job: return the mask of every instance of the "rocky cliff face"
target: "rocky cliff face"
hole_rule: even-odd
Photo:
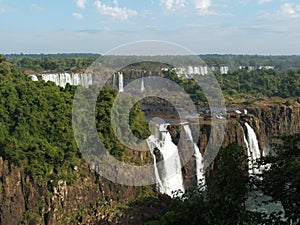
[[[59,180],[55,186],[50,180],[47,185],[25,174],[24,169],[11,165],[0,157],[0,224],[43,224],[47,225],[64,224],[78,224],[78,220],[83,224],[94,224],[95,221],[108,221],[114,217],[112,212],[108,209],[113,207],[114,201],[119,200],[125,202],[135,197],[142,192],[142,188],[117,185],[98,176],[85,165],[76,169],[81,171],[84,175],[78,179],[75,183],[69,185],[63,180]]]
[[[95,224],[96,220],[100,224],[117,224],[126,223],[131,220],[134,225],[135,219],[121,212],[119,217],[115,217],[116,213],[110,210],[114,207],[115,201],[120,201],[127,202],[141,193],[146,190],[141,187],[133,187],[117,185],[100,177],[94,172],[84,163],[78,168],[73,168],[81,174],[74,184],[68,184],[63,179],[59,180],[55,186],[53,182],[44,183],[26,174],[24,168],[19,168],[0,158],[0,224],[40,224],[44,225],[67,224]],[[257,135],[261,149],[268,149],[270,143],[279,135],[288,135],[300,133],[300,106],[281,106],[247,107],[248,114],[244,114],[228,113],[228,121],[220,120],[221,123],[226,122],[226,134],[223,141],[224,147],[232,143],[236,143],[241,146],[244,146],[244,123],[247,122],[253,127]],[[218,126],[218,124],[212,124],[208,121],[201,120],[200,125],[200,129],[198,145],[203,153],[210,134],[211,126]],[[185,187],[196,185],[195,160],[191,160],[183,169]],[[181,130],[178,126],[170,129],[173,141],[178,143],[179,137]],[[184,151],[190,151],[183,146],[191,146],[188,140],[187,143],[179,143],[182,155],[184,155]],[[215,137],[218,138],[218,131]]]
[[[292,135],[300,132],[300,106],[287,106],[283,104],[279,106],[247,107],[248,114],[243,113],[239,114],[235,112],[229,112],[227,115],[227,120],[219,120],[218,123],[212,124],[210,120],[200,119],[200,128],[198,144],[200,150],[203,154],[207,145],[213,125],[215,128],[216,132],[212,138],[215,139],[221,138],[221,123],[226,123],[226,129],[224,138],[222,144],[222,148],[234,143],[245,148],[244,137],[245,122],[249,123],[252,128],[254,129],[258,139],[261,153],[268,153],[271,149],[271,143],[277,142],[277,137],[285,135]],[[195,159],[193,157],[183,168],[184,182],[186,187],[196,185]],[[176,127],[171,127],[170,132],[175,143],[180,137],[181,130]],[[188,145],[179,146],[179,148],[183,153],[180,154],[184,155],[186,150],[184,146],[188,146]]]
[[[300,106],[289,106],[283,105],[279,106],[249,107],[247,109],[248,113],[246,114],[228,113],[228,118],[226,122],[226,130],[222,146],[224,147],[230,144],[235,143],[240,146],[244,146],[244,142],[243,137],[244,132],[245,122],[248,122],[253,129],[254,129],[259,141],[260,149],[262,150],[270,148],[270,144],[276,141],[277,137],[287,135],[292,135],[300,132]],[[218,126],[218,124],[213,124],[200,122],[200,140],[199,145],[202,152],[204,151],[210,134],[211,126]]]

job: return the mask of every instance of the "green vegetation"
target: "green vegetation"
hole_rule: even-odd
[[[217,78],[221,86],[225,93],[228,98],[250,97],[250,96],[258,98],[259,97],[271,97],[292,98],[296,98],[300,96],[300,70],[296,71],[292,70],[282,71],[284,72],[278,72],[274,70],[255,70],[250,72],[245,70],[239,70],[227,75],[218,75]]]
[[[265,193],[273,197],[274,201],[281,201],[282,204],[285,210],[285,215],[288,219],[288,224],[299,224],[300,220],[299,216],[300,214],[300,175],[300,134],[290,137],[283,137],[283,144],[275,145],[274,149],[276,150],[276,156],[272,156],[265,159],[262,163],[271,163],[272,165],[271,169],[263,174],[263,181],[261,185],[264,192]]]
[[[106,149],[109,149],[110,153],[118,159],[124,161],[133,163],[136,162],[136,159],[131,159],[129,155],[133,156],[129,152],[130,150],[120,142],[118,137],[130,137],[128,132],[132,132],[136,137],[143,140],[150,136],[150,131],[148,128],[148,123],[145,119],[144,114],[139,105],[140,104],[133,104],[133,99],[126,98],[121,100],[115,101],[117,94],[117,89],[113,89],[108,87],[104,87],[100,92],[96,106],[96,126],[100,136],[100,138]],[[127,114],[123,106],[133,105],[130,112],[129,117],[129,121],[130,129],[126,129],[128,122]],[[114,130],[113,130],[111,118],[112,114],[113,117],[118,119],[116,134]],[[116,108],[113,109],[114,102]]]
[[[48,180],[49,179],[57,180],[59,176],[71,181],[74,177],[73,171],[73,167],[78,164],[79,156],[71,127],[72,97],[72,88],[63,90],[50,82],[32,82],[28,76],[18,70],[4,59],[2,59],[0,65],[0,91],[1,95],[0,104],[0,130],[0,140],[1,156],[10,162],[25,168],[26,173],[35,175],[42,179]]]
[[[46,55],[40,54],[42,55],[7,55],[7,57],[11,63],[15,65],[20,68],[29,72],[36,72],[55,71],[53,72],[60,71],[64,71],[68,70],[68,71],[72,70],[77,71],[83,71],[95,61],[100,55],[88,54],[60,54]]]
[[[289,70],[280,72],[275,70],[266,70],[255,70],[251,71],[245,70],[238,70],[223,76],[217,72],[215,75],[219,83],[225,98],[230,104],[240,100],[245,104],[252,104],[264,98],[291,98],[295,101],[299,101],[300,91],[300,70]],[[203,104],[207,101],[203,92],[197,83],[192,79],[180,79],[173,73],[165,72],[164,76],[168,77],[180,85],[191,97],[193,101],[199,104]],[[197,79],[208,86],[210,84],[207,76],[200,76]],[[210,87],[212,95],[215,87]]]
[[[4,57],[0,56],[0,93],[1,97],[0,102],[0,156],[11,163],[24,168],[26,173],[36,176],[42,181],[45,181],[63,179],[70,183],[81,174],[74,171],[74,167],[79,165],[81,161],[81,157],[76,144],[72,128],[72,108],[74,93],[76,88],[69,85],[64,89],[57,86],[51,82],[34,82],[24,73],[8,62]],[[105,88],[101,93],[97,105],[97,126],[101,140],[103,141],[110,152],[121,159],[130,157],[127,149],[121,145],[113,135],[110,124],[110,117],[111,107],[116,96],[116,90],[109,88]],[[148,124],[145,120],[142,112],[137,104],[132,108],[130,120],[134,134],[141,138],[145,138],[149,135]]]

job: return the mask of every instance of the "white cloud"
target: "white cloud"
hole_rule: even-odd
[[[208,9],[211,5],[211,0],[196,0],[195,5],[196,9],[199,10],[208,11]]]
[[[287,3],[283,3],[277,11],[272,13],[268,12],[266,12],[262,15],[257,18],[263,19],[278,20],[285,20],[290,19],[299,18],[300,9],[300,5],[296,5],[291,3],[285,2]]]
[[[185,0],[160,0],[160,3],[163,8],[167,10],[175,10],[180,8],[184,8],[185,6]]]
[[[88,0],[75,0],[76,6],[79,8],[84,9],[86,5],[87,1]]]
[[[281,7],[279,12],[279,16],[280,15],[284,17],[290,18],[294,18],[298,17],[298,15],[293,5],[289,3],[284,3]]]
[[[4,13],[5,12],[5,8],[0,6],[0,13]]]
[[[212,6],[212,1],[210,0],[195,0],[195,8],[197,11],[199,15],[219,15],[220,13],[210,10],[211,4]]]
[[[111,17],[115,19],[127,20],[130,17],[136,16],[138,14],[137,11],[130,9],[118,7],[118,1],[114,1],[114,6],[109,6],[105,4],[104,4],[99,0],[94,3],[98,11],[101,15],[103,15]]]
[[[271,2],[273,0],[258,0],[258,4],[261,4],[259,5]]]
[[[80,20],[83,19],[83,15],[80,13],[78,13],[74,12],[73,14],[73,18],[74,16],[75,18]]]

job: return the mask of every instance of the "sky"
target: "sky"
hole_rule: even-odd
[[[98,53],[102,54],[120,45],[136,41],[149,40],[169,41],[183,46],[198,54],[248,54],[281,55],[300,54],[300,0],[236,0],[232,1],[220,0],[83,0],[0,0],[0,53]]]

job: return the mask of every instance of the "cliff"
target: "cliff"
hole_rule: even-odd
[[[83,162],[80,167],[74,169],[78,174],[78,178],[75,183],[68,184],[65,180],[42,182],[36,178],[30,176],[25,173],[25,168],[20,168],[0,158],[0,224],[40,224],[44,225],[69,224],[135,224],[158,217],[166,211],[168,199],[163,200],[166,203],[158,202],[162,200],[154,200],[150,201],[149,205],[144,205],[140,202],[136,203],[141,211],[139,212],[126,209],[128,203],[133,199],[141,195],[152,191],[152,187],[134,187],[118,185],[100,177]],[[271,142],[276,141],[276,137],[280,135],[288,135],[300,133],[300,106],[295,106],[279,105],[281,106],[247,107],[248,114],[237,114],[233,112],[228,113],[228,120],[220,120],[220,123],[226,122],[226,131],[222,146],[224,147],[234,142],[243,147],[244,124],[247,122],[253,127],[258,137],[261,150],[268,150]],[[220,124],[211,124],[209,120],[201,119],[198,146],[203,153],[210,134],[211,126],[219,126]],[[192,160],[183,167],[184,182],[185,186],[191,186],[196,184],[195,161]],[[177,143],[182,129],[177,126],[171,127],[170,130],[174,142]],[[190,149],[185,146],[191,146],[192,143],[179,143],[182,155]],[[160,208],[159,204],[164,204],[166,207]],[[139,214],[143,212],[144,220]],[[218,131],[215,137],[218,138]]]
[[[93,224],[97,221],[101,221],[107,223],[112,222],[118,212],[113,210],[117,201],[125,203],[134,198],[143,192],[143,188],[117,185],[100,177],[92,171],[84,164],[79,168],[74,168],[83,175],[72,184],[68,184],[63,180],[59,180],[56,185],[52,180],[46,184],[24,173],[24,168],[19,168],[0,158],[0,224],[43,224],[47,225],[64,224]]]
[[[233,111],[227,113],[227,120],[217,120],[217,123],[212,123],[210,119],[205,118],[200,118],[199,122],[200,126],[198,145],[201,152],[204,153],[211,134],[212,127],[217,132],[213,134],[212,138],[218,140],[221,136],[222,123],[226,123],[226,129],[222,144],[222,147],[226,147],[230,144],[236,144],[245,148],[244,138],[245,132],[245,123],[247,122],[255,131],[258,140],[261,153],[266,155],[271,149],[272,143],[278,142],[278,137],[300,133],[300,105],[292,106],[288,106],[284,104],[279,105],[254,106],[246,108],[247,114],[243,113],[239,114]],[[193,156],[192,159],[182,168],[185,187],[194,186],[196,183],[195,160]],[[173,141],[177,144],[181,134],[181,129],[175,126],[170,126],[170,132],[173,138]],[[181,157],[187,155],[190,150],[189,143],[185,143],[181,145],[179,144],[179,148],[181,152]]]

